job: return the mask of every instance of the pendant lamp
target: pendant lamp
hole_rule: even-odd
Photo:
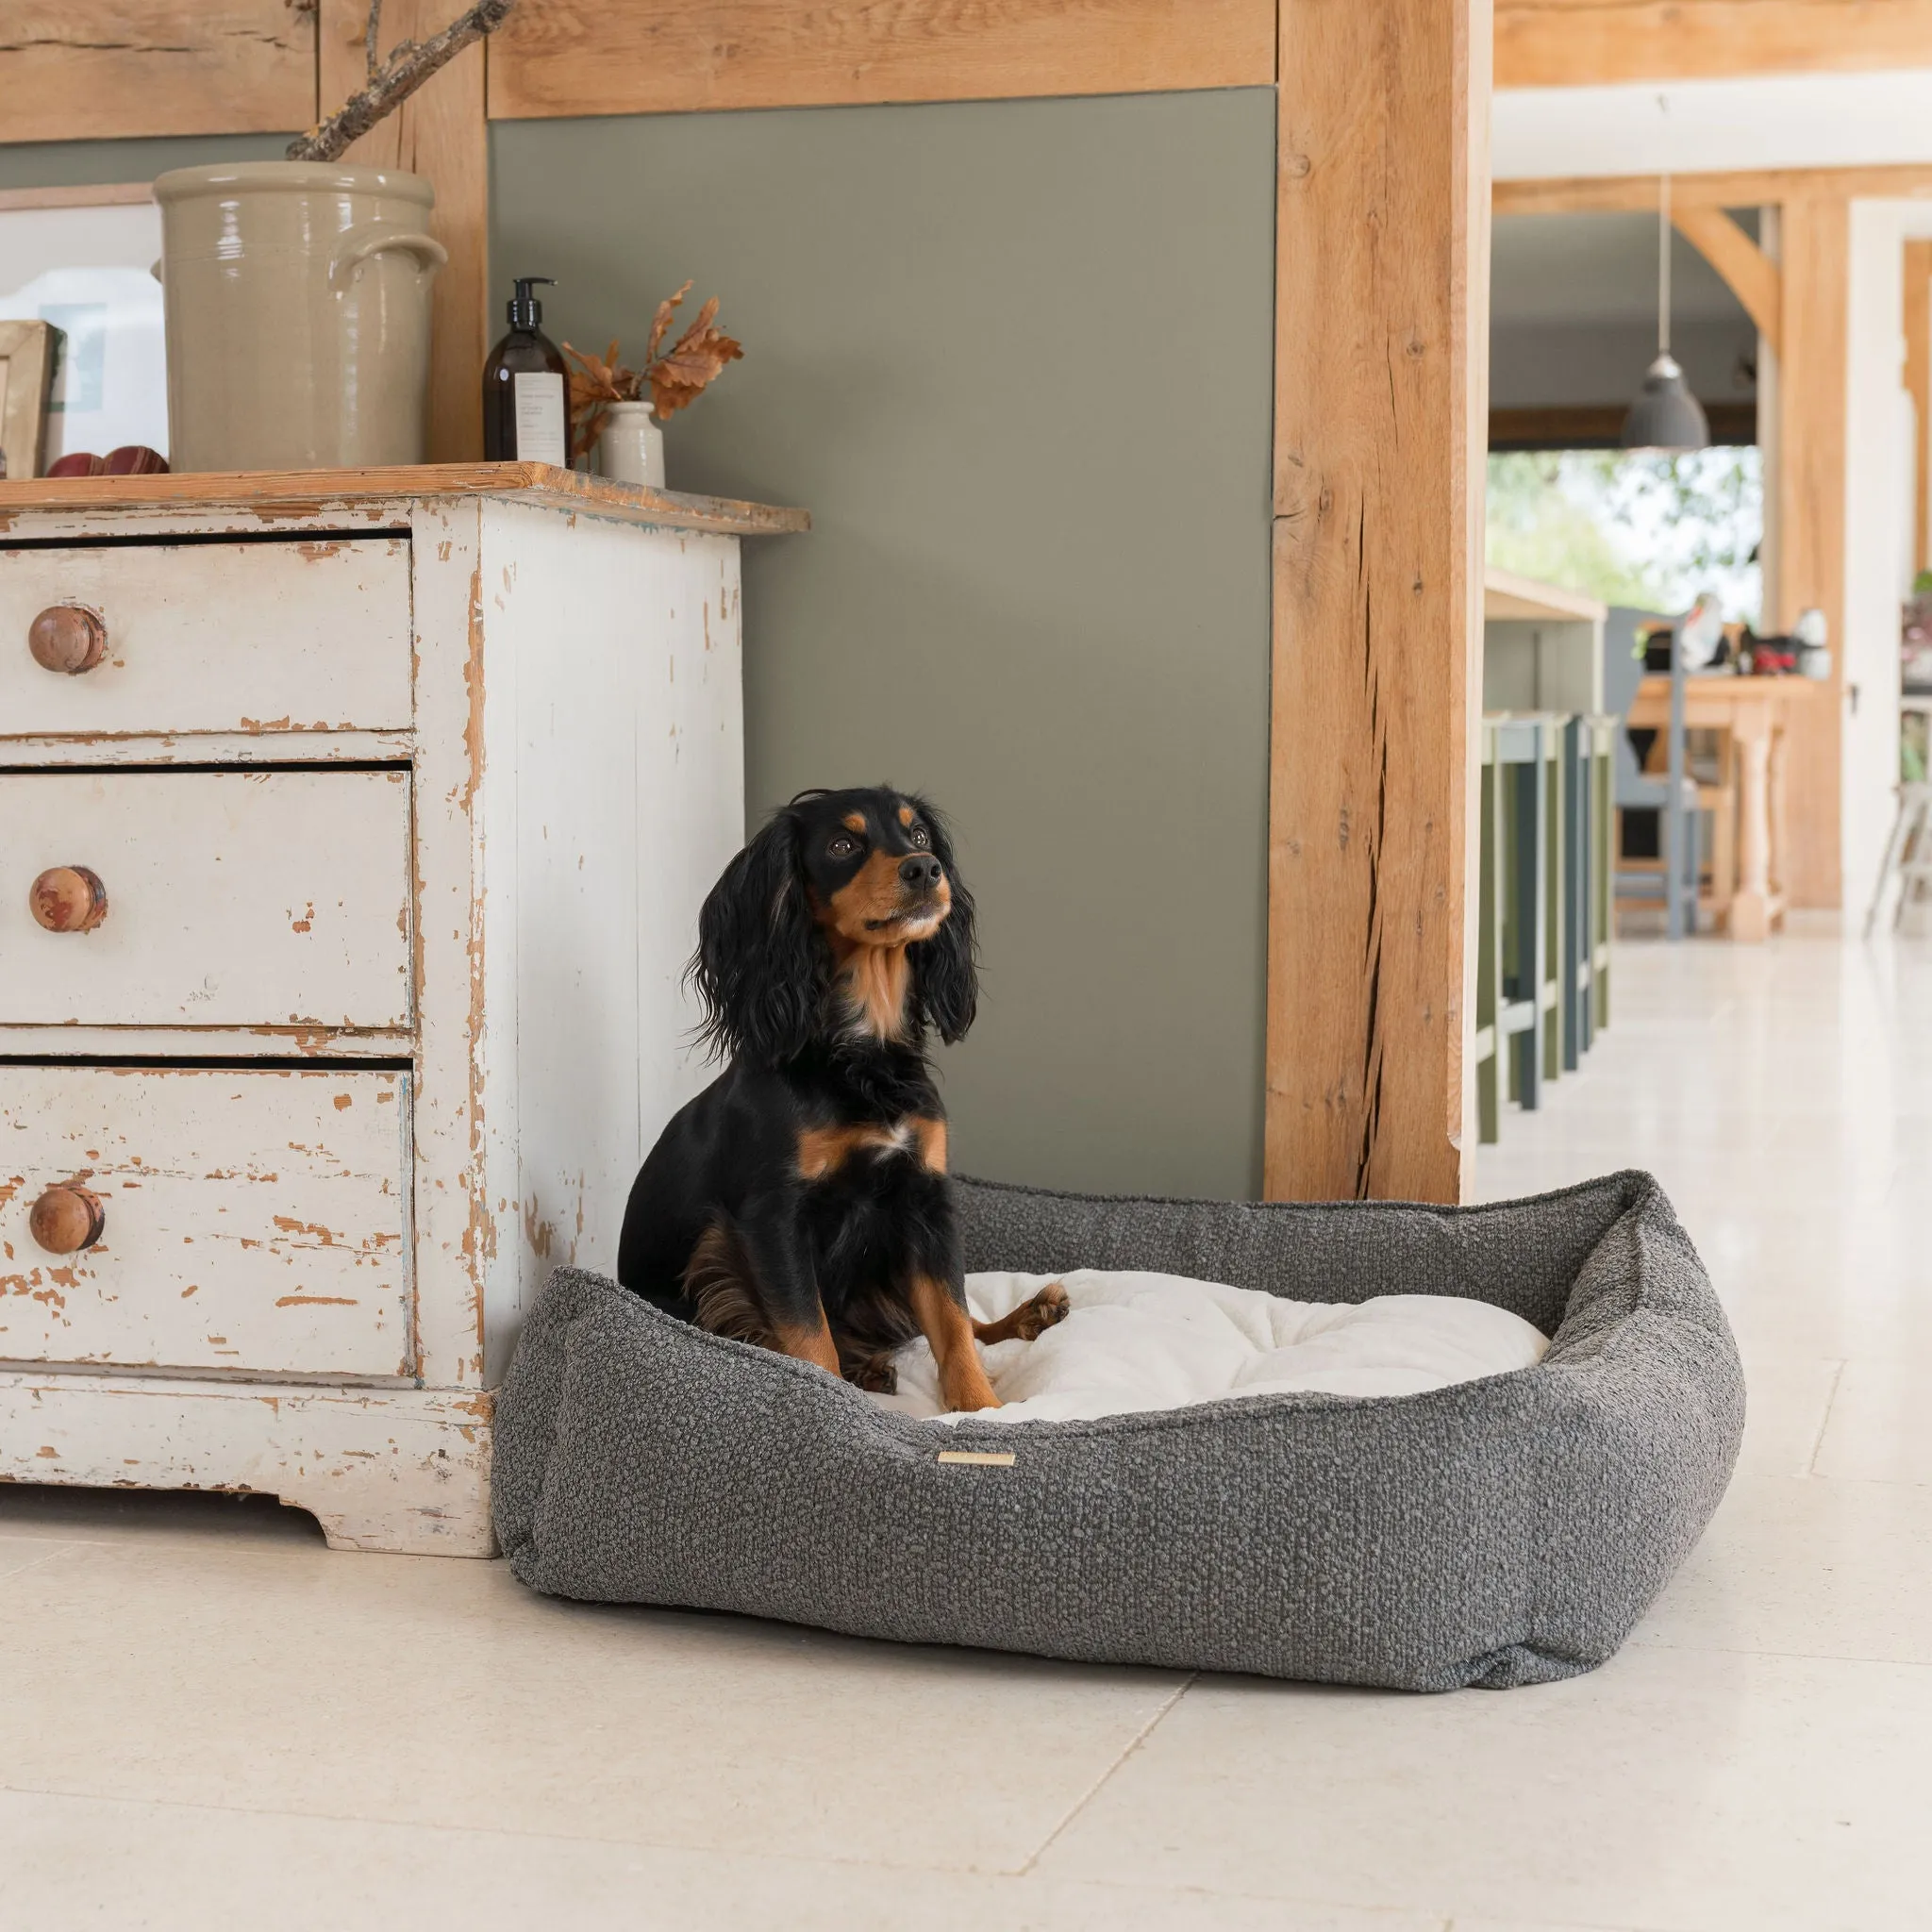
[[[1670,176],[1667,172],[1660,175],[1659,242],[1659,350],[1624,423],[1620,441],[1624,449],[1674,454],[1707,448],[1710,433],[1703,408],[1687,387],[1681,367],[1670,354],[1670,257],[1671,251]]]

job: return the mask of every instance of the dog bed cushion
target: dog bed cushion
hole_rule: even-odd
[[[1229,1397],[1309,1390],[1347,1396],[1405,1395],[1532,1366],[1547,1349],[1542,1333],[1512,1312],[1466,1297],[1389,1294],[1357,1306],[1306,1302],[1148,1271],[1075,1270],[1059,1276],[996,1272],[970,1274],[964,1283],[969,1309],[977,1322],[996,1321],[1057,1278],[1069,1297],[1069,1315],[1035,1340],[1001,1341],[980,1349],[989,1376],[1004,1406],[981,1418],[1004,1425],[1033,1420],[1072,1420],[1185,1407]],[[881,1407],[952,1425],[966,1418],[943,1410],[932,1350],[922,1337],[897,1351],[898,1391],[873,1397]]]
[[[890,1412],[818,1368],[692,1329],[595,1274],[562,1269],[539,1294],[495,1410],[494,1506],[498,1534],[517,1575],[539,1590],[583,1599],[736,1610],[882,1638],[982,1645],[1059,1657],[1428,1690],[1520,1685],[1576,1675],[1610,1657],[1702,1532],[1726,1484],[1742,1430],[1744,1391],[1736,1348],[1700,1260],[1651,1177],[1628,1173],[1527,1201],[1457,1209],[1387,1204],[1240,1204],[1083,1196],[960,1181],[967,1268],[1050,1275],[1079,1268],[1154,1270],[1334,1305],[1418,1292],[1473,1297],[1511,1311],[1553,1339],[1536,1366],[1407,1396],[1361,1398],[1298,1391],[1089,1421],[936,1424]]]

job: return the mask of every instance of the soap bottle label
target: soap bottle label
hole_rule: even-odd
[[[567,468],[569,461],[565,430],[564,379],[561,375],[548,372],[518,373],[513,376],[516,460],[544,462]]]

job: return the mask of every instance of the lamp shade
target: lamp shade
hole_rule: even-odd
[[[1709,445],[1709,431],[1704,409],[1686,386],[1681,368],[1668,353],[1661,353],[1649,368],[1641,391],[1625,418],[1621,436],[1622,447],[1630,450],[1652,450],[1669,453],[1704,449]]]

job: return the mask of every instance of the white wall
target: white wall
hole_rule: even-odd
[[[1890,72],[1789,75],[1713,80],[1504,90],[1495,94],[1492,114],[1492,168],[1497,180],[1651,174],[1666,167],[1677,173],[1876,165],[1932,160],[1932,69],[1903,69]]]

